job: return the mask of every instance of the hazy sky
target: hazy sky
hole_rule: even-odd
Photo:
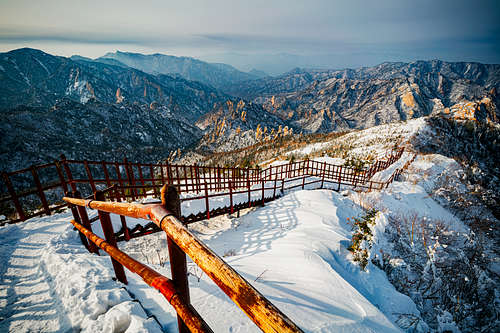
[[[212,61],[227,61],[247,70],[258,63],[273,62],[278,63],[295,62],[300,66],[356,67],[362,65],[371,65],[385,61],[409,61],[419,59],[433,59],[475,61],[500,64],[500,0],[321,0],[294,1],[290,0],[249,0],[245,1],[227,0],[128,1],[92,0],[0,0],[0,52],[22,47],[39,48],[49,53],[68,56],[74,54],[97,57],[114,50],[148,53],[162,53],[198,57]]]

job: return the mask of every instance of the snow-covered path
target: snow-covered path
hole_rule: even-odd
[[[44,267],[40,263],[40,257],[50,239],[59,234],[67,227],[69,216],[67,212],[53,217],[47,217],[36,219],[36,223],[30,222],[0,228],[0,332],[47,332],[66,331],[72,327],[70,321],[64,315],[65,311],[60,307],[60,301],[52,289],[51,282],[43,271]]]
[[[355,202],[337,192],[326,190],[302,190],[296,191],[238,218],[224,216],[192,225],[192,230],[306,332],[399,332],[396,322],[398,312],[419,314],[414,303],[407,297],[397,292],[388,281],[384,273],[372,265],[364,273],[351,260],[347,249],[351,232],[347,217],[360,216],[364,212]],[[155,315],[164,331],[176,331],[175,312],[165,299],[133,274],[127,271],[129,286],[111,280],[114,275],[109,257],[92,255],[81,245],[78,235],[67,221],[72,217],[69,211],[49,217],[36,218],[21,224],[0,228],[1,264],[1,310],[0,332],[65,332],[77,329],[86,332],[159,332],[159,325],[151,315]],[[259,330],[213,282],[190,262],[189,267],[190,294],[193,305],[216,332],[258,332]],[[142,261],[148,262],[157,270],[166,276],[170,275],[167,258],[165,266],[153,264],[166,250],[165,235],[159,233],[119,244],[121,249]],[[153,255],[147,260],[139,255],[145,249],[151,250]]]

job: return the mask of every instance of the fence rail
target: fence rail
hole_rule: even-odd
[[[382,188],[388,184],[370,180],[375,173],[388,167],[402,156],[403,148],[391,152],[382,159],[378,160],[366,169],[358,169],[309,160],[269,167],[263,170],[247,168],[223,167],[212,167],[197,165],[178,165],[166,163],[132,163],[125,159],[121,162],[69,160],[62,155],[60,160],[42,165],[36,165],[20,170],[2,173],[3,186],[0,192],[0,202],[1,214],[8,216],[7,223],[19,222],[35,216],[49,215],[67,205],[59,199],[65,194],[78,191],[84,195],[92,194],[97,191],[116,186],[114,196],[122,201],[129,200],[134,201],[151,193],[155,196],[159,196],[159,190],[164,184],[175,185],[179,193],[199,193],[199,197],[208,197],[213,192],[233,192],[237,194],[244,190],[250,193],[257,191],[253,186],[270,181],[278,181],[283,189],[287,189],[286,185],[296,179],[302,177],[304,187],[306,177],[320,177],[322,186],[326,183],[334,183],[365,188],[369,190]],[[196,217],[185,218],[190,221],[196,221]],[[207,218],[210,214],[210,209],[207,209]],[[300,186],[295,184],[292,188]]]

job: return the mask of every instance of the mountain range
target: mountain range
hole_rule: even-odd
[[[117,52],[95,59],[76,56],[69,58],[51,55],[38,50],[24,48],[0,54],[0,130],[4,133],[0,158],[2,169],[10,170],[45,161],[62,153],[72,158],[118,158],[125,155],[131,160],[145,159],[151,161],[168,158],[169,152],[181,148],[204,154],[216,151],[227,151],[284,135],[352,130],[434,114],[445,114],[496,123],[500,117],[499,108],[500,66],[475,63],[452,63],[435,60],[409,63],[385,63],[372,67],[338,70],[296,69],[275,78],[255,71],[249,73],[241,72],[228,65],[207,63],[192,58]]]
[[[224,90],[234,84],[240,82],[260,78],[266,74],[255,70],[248,73],[242,72],[229,65],[221,63],[209,63],[188,57],[179,57],[160,54],[147,55],[117,51],[113,53],[108,53],[95,60],[100,61],[105,61],[114,60],[133,68],[152,74],[161,74],[178,75],[188,80],[198,81],[205,84],[212,86],[218,89]]]

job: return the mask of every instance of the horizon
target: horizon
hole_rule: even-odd
[[[500,9],[500,2],[492,0],[482,0],[471,3],[465,0],[437,2],[426,0],[416,3],[387,0],[374,3],[358,0],[348,2],[323,0],[291,2],[280,0],[271,3],[259,0],[251,3],[219,0],[208,3],[192,0],[181,3],[166,3],[155,1],[144,3],[109,1],[105,3],[94,1],[68,4],[60,0],[46,0],[42,6],[24,0],[3,2],[0,13],[0,52],[26,47],[40,49],[47,53],[68,57],[74,55],[95,58],[117,50],[145,54],[156,53],[194,58],[209,62],[226,63],[245,72],[255,68],[273,74],[295,68],[351,68],[368,67],[385,62],[407,62],[436,59],[452,62],[462,61],[495,64],[500,63],[500,23],[497,19]]]

